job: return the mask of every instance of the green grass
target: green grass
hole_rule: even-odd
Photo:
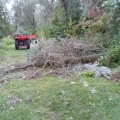
[[[14,45],[10,45],[5,48],[7,49],[4,49],[4,58],[3,56],[4,59],[0,61],[0,64],[4,65],[8,65],[9,62],[10,64],[13,63],[18,63],[25,62],[27,59],[27,54],[29,50],[28,50],[25,48],[21,48],[21,50],[15,50],[15,49]]]
[[[67,79],[60,79],[55,77],[51,77],[49,76],[47,77],[43,77],[38,79],[26,80],[20,80],[14,79],[4,86],[3,85],[0,89],[1,94],[0,95],[0,116],[1,120],[55,120],[88,120],[119,120],[120,116],[120,88],[119,83],[116,83],[102,79],[90,78],[86,78],[84,79],[79,77],[74,79],[75,84],[70,84],[69,80]],[[19,97],[22,101],[23,102],[18,102],[15,107],[12,108],[14,109],[10,109],[10,107],[6,102],[10,100],[7,96],[13,95]],[[31,97],[32,101],[30,102],[26,101],[26,97]],[[94,88],[95,92],[91,92]],[[85,86],[84,84],[85,83],[89,86]]]

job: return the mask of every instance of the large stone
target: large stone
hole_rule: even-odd
[[[113,72],[107,67],[103,66],[98,66],[98,64],[96,63],[92,64],[85,64],[84,67],[88,70],[93,71],[95,73],[95,77],[102,77],[103,76],[109,78],[106,76],[111,76],[109,75]]]

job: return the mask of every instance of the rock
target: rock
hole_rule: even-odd
[[[93,64],[85,64],[84,67],[88,70],[95,72],[95,77],[102,77],[103,76],[108,78],[110,78],[106,76],[111,76],[109,75],[113,72],[107,67],[103,66],[97,66],[99,65],[95,63]]]
[[[100,68],[99,66],[99,70],[101,74],[102,75],[110,75],[112,71],[107,67],[103,66],[101,66]]]
[[[108,67],[102,66],[97,66],[99,65],[95,63],[93,64],[85,64],[84,66],[86,69],[91,71],[95,73],[95,77],[105,77],[109,79],[108,75],[109,77],[112,72]]]
[[[93,63],[83,64],[84,65],[80,64],[73,66],[70,68],[69,69],[70,72],[79,72],[88,70],[93,72],[96,74],[93,76],[98,77],[107,77],[105,78],[110,79],[110,74],[113,72],[107,67],[103,66],[99,66],[99,63],[95,62],[96,63],[91,64]]]

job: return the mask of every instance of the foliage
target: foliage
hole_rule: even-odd
[[[65,37],[64,32],[65,28],[66,30],[68,20],[67,19],[63,10],[64,9],[60,7],[62,6],[58,6],[53,13],[53,18],[52,16],[50,23],[51,21],[51,32],[52,36],[57,37]]]
[[[45,26],[41,26],[41,28],[36,31],[36,33],[38,38],[43,38],[47,40],[47,39],[52,38],[57,36],[55,34],[57,33],[54,33],[52,28],[48,25]]]
[[[92,19],[85,21],[80,21],[78,25],[76,26],[82,26],[84,28],[85,26],[88,30],[88,33],[86,33],[87,38],[88,37],[95,35],[94,34],[106,32],[111,28],[110,21],[111,21],[111,17],[109,13],[104,12],[101,16],[101,14],[96,17],[93,13],[92,15],[89,13],[91,15],[89,16],[93,18]]]
[[[20,26],[24,28],[30,27],[28,28],[32,29],[32,31],[35,31],[36,26],[35,15],[35,8],[36,2],[35,0],[33,5],[33,0],[29,1],[30,0],[23,1],[25,0],[15,0],[15,2],[13,2],[13,10],[14,10],[13,14],[13,18],[12,18],[14,21],[14,26],[16,31]]]
[[[73,21],[77,21],[76,22],[80,20],[81,16],[81,14],[83,11],[84,10],[80,9],[82,7],[81,3],[77,0],[65,0],[65,4],[67,9],[67,18],[69,19],[70,17]]]
[[[111,63],[119,64],[120,66],[120,46],[118,46],[116,47],[111,49],[108,53],[108,56],[107,54],[110,64],[113,64]]]
[[[10,25],[8,19],[9,21],[9,18],[7,10],[5,7],[5,3],[4,2],[6,1],[2,1],[0,0],[0,38],[1,38],[9,34],[10,30],[9,27]]]
[[[118,3],[117,1],[115,5],[114,3],[113,10],[112,14],[113,12],[112,19],[111,23],[112,25],[112,29],[110,35],[111,33],[111,36],[117,35],[119,33],[120,25],[120,1],[118,1]]]
[[[6,36],[8,37],[5,37],[1,39],[0,40],[0,57],[1,55],[0,59],[3,59],[1,58],[5,55],[5,51],[7,47],[14,44],[14,41],[12,37],[10,36]]]
[[[84,36],[86,40],[99,44],[100,44],[105,47],[109,47],[110,45],[115,44],[115,41],[117,44],[116,39],[112,40],[114,39],[112,38],[110,33],[111,31],[112,26],[111,23],[112,19],[111,14],[110,12],[106,12],[102,10],[98,7],[97,6],[92,8],[88,11],[88,16],[86,17],[87,18],[80,21],[79,22],[76,26],[80,28],[81,26],[81,32],[82,36]]]
[[[13,40],[12,36],[6,36],[8,37],[4,37],[2,40],[5,47],[6,46],[13,45],[14,43],[14,38]]]
[[[42,34],[43,38],[49,39],[48,38],[52,37],[52,34],[50,34],[51,30],[50,32],[50,27],[48,26],[44,26],[43,29],[43,36]]]
[[[20,31],[26,33],[27,35],[31,34],[35,32],[30,26],[28,26],[24,27],[24,30]],[[18,30],[20,28],[19,26]],[[22,29],[23,29],[23,28],[22,27]]]
[[[119,34],[115,34],[114,33],[113,38],[115,42],[114,44],[115,46],[119,44],[120,44],[120,27],[118,33]]]
[[[19,34],[26,34],[27,33],[25,29],[24,28],[19,26],[20,27],[16,30],[17,31],[13,33],[13,36]]]
[[[76,0],[72,1],[74,0],[67,0],[63,3],[66,5],[66,9],[68,10],[64,11],[63,6],[62,7],[60,2],[58,5],[54,10],[51,20],[52,25],[51,30],[52,32],[50,33],[54,35],[52,36],[59,37],[67,37],[65,36],[69,37],[73,35],[76,35],[76,29],[79,29],[75,27],[76,24],[80,18],[80,15],[81,9],[79,9],[80,7],[80,2],[79,2]],[[75,6],[77,7],[74,7]]]
[[[70,17],[68,24],[68,27],[65,31],[64,29],[64,34],[67,35],[65,36],[69,38],[70,37],[78,35],[76,33],[77,28],[75,24],[77,22],[73,21]]]
[[[94,20],[98,20],[102,14],[103,12],[103,10],[99,10],[101,9],[97,6],[96,7],[92,7],[88,12],[88,17],[94,19]]]
[[[81,76],[86,77],[94,77],[95,73],[92,71],[88,70],[86,71],[82,71],[84,72],[80,73]]]
[[[108,32],[103,33],[105,34],[101,33],[97,33],[93,35],[91,35],[88,37],[86,39],[86,35],[84,38],[83,36],[83,40],[95,43],[96,44],[103,46],[101,47],[109,48],[111,46],[115,45],[117,43],[116,40],[117,39],[111,38],[110,32],[109,34],[109,30]],[[87,35],[87,36],[90,34],[86,33]]]
[[[88,27],[90,27],[90,31],[94,33],[98,32],[102,32],[108,30],[110,23],[110,19],[111,21],[110,16],[108,13],[104,12],[102,16],[95,22],[92,22],[90,26]]]
[[[120,65],[120,46],[116,46],[115,48],[111,48],[108,52],[106,58],[103,58],[99,59],[100,64],[103,65],[111,67],[115,67],[119,65]]]

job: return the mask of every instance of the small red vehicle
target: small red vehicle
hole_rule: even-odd
[[[14,37],[15,41],[15,49],[18,50],[20,46],[27,46],[27,49],[30,49],[30,41],[29,37],[24,34],[20,34],[22,35],[18,34]]]

